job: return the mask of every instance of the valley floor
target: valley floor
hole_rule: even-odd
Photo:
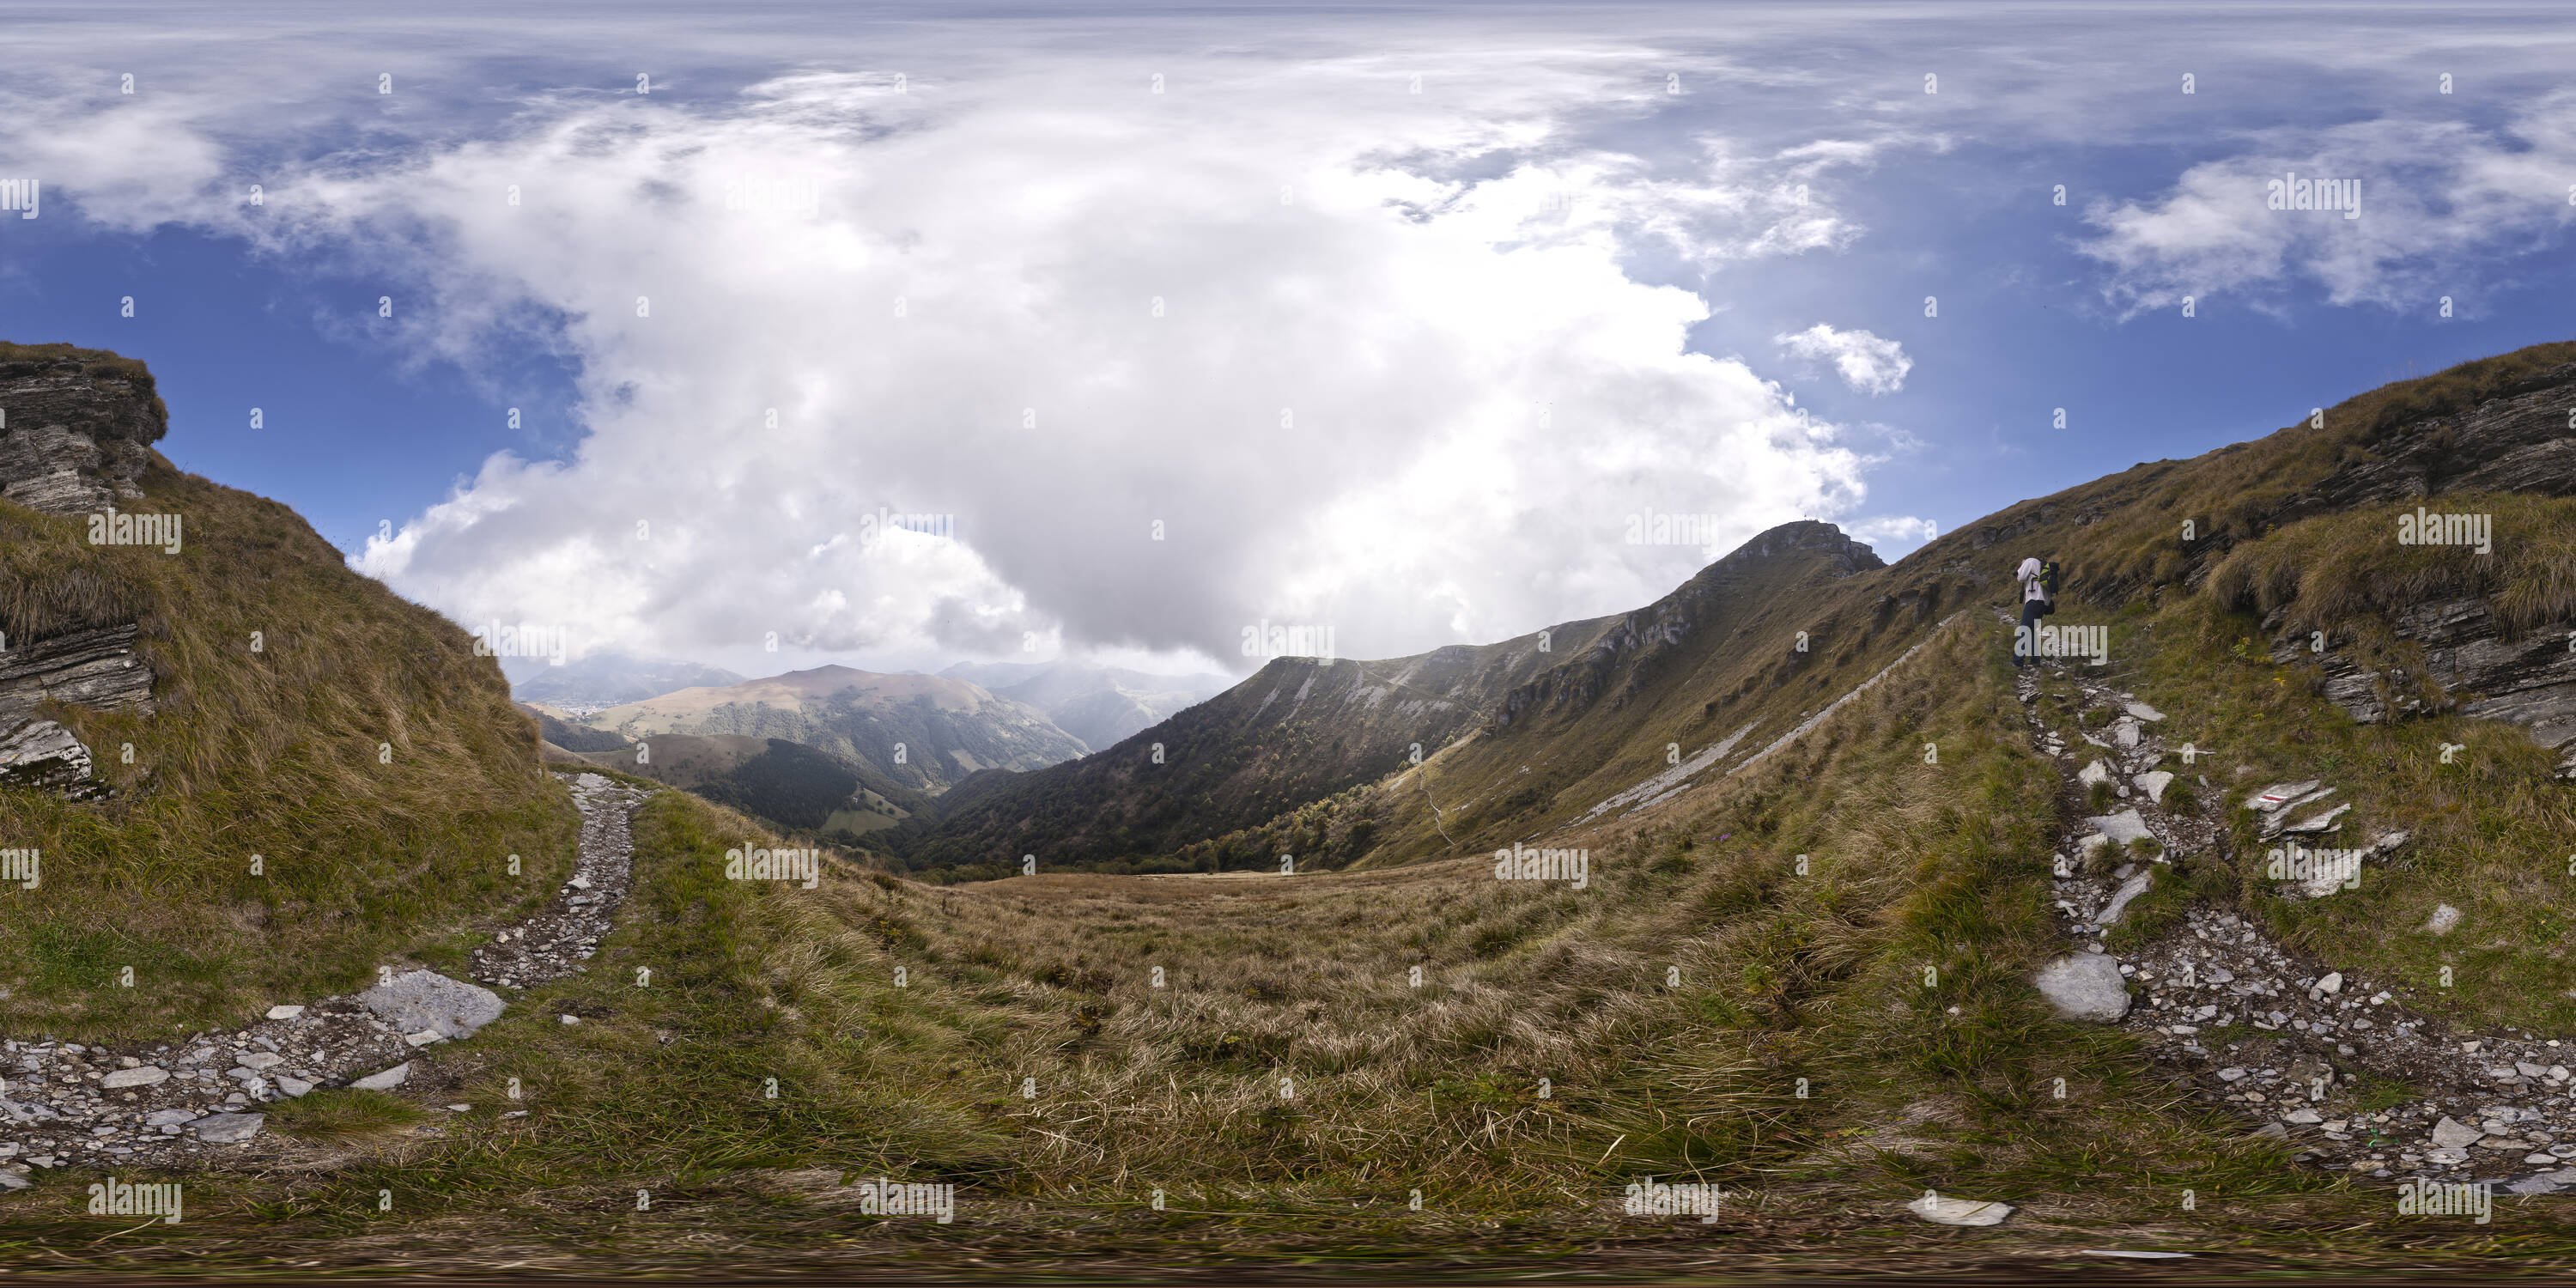
[[[631,885],[585,968],[532,984],[474,1036],[420,1048],[418,1084],[371,1096],[319,1088],[272,1127],[293,1146],[221,1168],[193,1161],[123,1179],[185,1185],[179,1225],[88,1213],[102,1167],[45,1170],[0,1201],[0,1256],[14,1274],[796,1275],[873,1280],[1767,1279],[1874,1274],[2545,1274],[2576,1267],[2568,1198],[2500,1186],[2486,1219],[2402,1212],[2394,1200],[2440,1113],[2477,1128],[2464,1159],[2441,1177],[2517,1181],[2555,1157],[2561,1094],[2550,1069],[2459,1069],[2483,1095],[2413,1084],[2396,1100],[2352,1032],[2443,1031],[2373,968],[2279,945],[2217,901],[2218,775],[2194,805],[2160,783],[2146,675],[2016,681],[1989,632],[1963,619],[1908,664],[1940,683],[1881,683],[1759,768],[1560,843],[1588,849],[1587,880],[1497,880],[1489,855],[1373,871],[1169,877],[1057,874],[934,888],[845,867],[811,890],[724,879],[726,850],[758,839],[742,818],[669,790],[634,810]],[[2068,1023],[2030,985],[2050,960],[2100,942],[2139,994],[2116,1025]],[[861,1185],[879,1178],[954,1188],[952,1220],[864,1212]],[[1624,1188],[1652,1180],[1714,1187],[1717,1219],[1630,1214]],[[1906,1206],[1926,1193],[2012,1205],[1996,1227],[1944,1227]],[[2168,862],[2081,838],[2132,808]],[[2295,1094],[2306,1062],[2332,1066],[2323,1098]],[[2115,917],[2104,907],[2139,872],[2157,871]]]

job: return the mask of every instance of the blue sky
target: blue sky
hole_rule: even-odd
[[[463,621],[552,625],[588,648],[697,658],[756,674],[829,660],[886,670],[1075,652],[1125,664],[1248,666],[1231,645],[1246,624],[1331,623],[1342,653],[1384,657],[1644,605],[1713,556],[1707,549],[1623,546],[1624,518],[1642,509],[1717,515],[1726,546],[1801,514],[1834,518],[1895,557],[1938,530],[2108,472],[2257,435],[2377,383],[2567,334],[2576,108],[2565,25],[2549,9],[1692,5],[1124,9],[468,7],[432,19],[129,7],[24,11],[20,76],[0,94],[0,175],[47,182],[40,220],[0,219],[0,337],[109,347],[151,362],[174,414],[164,452],[185,469],[287,501],[371,574]],[[2263,181],[2288,171],[2361,180],[2362,216],[2264,210]],[[885,530],[880,513],[939,513],[954,537]]]

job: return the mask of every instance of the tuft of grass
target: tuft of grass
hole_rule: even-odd
[[[2261,615],[2280,613],[2283,629],[2297,636],[2321,630],[2338,639],[2362,630],[2384,640],[2387,623],[2409,611],[2446,600],[2488,598],[2501,625],[2510,635],[2563,624],[2576,616],[2576,499],[2515,494],[2446,493],[2438,499],[2439,511],[2490,515],[2493,553],[2449,545],[2399,544],[2398,517],[2413,507],[2384,506],[2313,518],[2237,548],[2210,573],[2206,591],[2224,609]]]
[[[384,1092],[357,1089],[316,1090],[302,1097],[278,1101],[265,1110],[267,1127],[289,1137],[314,1142],[346,1142],[391,1133],[429,1120],[431,1112],[412,1102]]]

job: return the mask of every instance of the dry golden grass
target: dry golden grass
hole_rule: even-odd
[[[14,635],[139,620],[138,652],[155,670],[154,713],[51,710],[91,748],[114,799],[78,804],[27,791],[0,793],[0,842],[43,852],[43,885],[0,900],[0,1021],[13,1031],[108,1039],[232,1021],[275,1002],[341,992],[395,953],[450,963],[463,951],[453,932],[541,897],[569,865],[576,818],[557,785],[541,776],[534,725],[511,709],[502,675],[455,624],[346,569],[340,555],[286,507],[156,465],[134,510],[183,516],[183,549],[88,546],[83,523],[0,504],[8,561],[45,568],[44,589],[0,601]]]

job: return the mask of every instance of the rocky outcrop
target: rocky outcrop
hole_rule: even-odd
[[[149,715],[154,673],[133,651],[138,628],[130,625],[67,634],[0,653],[0,787],[34,788],[81,800],[106,795],[106,788],[95,779],[91,753],[67,727],[37,714],[47,700],[105,710],[132,710]]]
[[[12,728],[34,716],[41,702],[50,700],[106,710],[131,709],[150,715],[154,673],[133,651],[139,629],[126,625],[57,636],[0,653],[0,728]]]
[[[2566,632],[2535,631],[2510,639],[2485,599],[2470,596],[2417,605],[2389,623],[2398,639],[2423,646],[2426,674],[2363,665],[2334,639],[2324,654],[2313,654],[2302,637],[2281,641],[2272,652],[2276,662],[2311,661],[2321,669],[2324,694],[2360,722],[2374,723],[2436,709],[2522,724],[2544,746],[2569,750],[2557,767],[2561,778],[2576,779],[2576,653]],[[2451,492],[2506,492],[2553,496],[2576,495],[2576,436],[2567,429],[2568,386],[2576,384],[2576,364],[2571,362],[2508,386],[2463,412],[2429,416],[2397,426],[2369,443],[2369,448],[2275,515],[2278,523],[2365,506],[2410,504]]]
[[[2275,519],[2284,524],[2309,515],[2369,505],[2407,503],[2446,492],[2475,491],[2527,493],[2552,496],[2576,495],[2576,438],[2567,428],[2567,385],[2576,384],[2576,364],[2565,364],[2506,388],[2463,413],[2427,417],[2403,425],[2369,443],[2369,452],[2339,469]]]
[[[2526,727],[2541,745],[2569,752],[2557,767],[2560,777],[2576,779],[2576,655],[2562,632],[2534,632],[2508,640],[2485,599],[2470,597],[2421,605],[2401,613],[2392,624],[2397,638],[2423,646],[2426,670],[2420,677],[2404,667],[2371,668],[2354,659],[2349,649],[2337,646],[2313,657],[2297,640],[2283,642],[2271,652],[2276,663],[2312,660],[2320,669],[2323,694],[2360,723],[2376,723],[2443,707],[2471,717],[2509,721]],[[2428,701],[2419,680],[2429,680],[2438,698]]]
[[[118,500],[142,497],[138,480],[151,458],[151,445],[167,432],[167,411],[143,365],[111,354],[63,345],[0,345],[0,497],[46,513],[65,515],[96,511]]]

